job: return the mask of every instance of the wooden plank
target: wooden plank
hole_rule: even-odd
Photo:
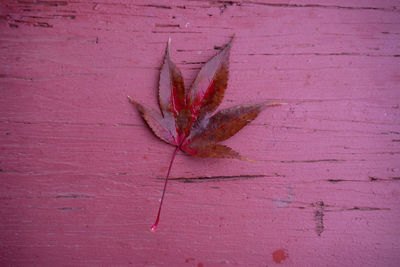
[[[7,1],[0,2],[0,174],[2,185],[0,189],[0,264],[6,266],[83,266],[106,265],[165,266],[272,266],[280,264],[291,266],[397,266],[400,259],[400,147],[400,31],[400,7],[397,1],[150,1]],[[159,228],[155,234],[148,231],[155,218],[165,175],[173,149],[153,136],[125,97],[129,95],[155,109],[159,69],[168,37],[172,37],[172,58],[182,70],[187,86],[191,83],[201,66],[225,44],[234,33],[236,37],[232,50],[229,86],[222,107],[268,99],[284,100],[290,105],[268,109],[253,123],[225,143],[258,162],[252,163],[229,160],[194,159],[180,153],[175,161]]]

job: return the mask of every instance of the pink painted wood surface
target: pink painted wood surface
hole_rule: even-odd
[[[5,266],[263,266],[399,266],[400,255],[400,6],[398,1],[148,1],[6,1],[0,3],[0,166],[1,170],[0,209],[0,265]],[[258,162],[252,163],[230,160],[194,159],[179,153],[174,164],[158,232],[148,231],[155,218],[165,175],[173,148],[155,138],[126,98],[128,94],[144,104],[155,107],[159,68],[168,36],[172,38],[172,55],[189,85],[199,69],[235,33],[236,38],[231,55],[231,72],[228,89],[222,107],[270,99],[285,100],[289,106],[267,109],[256,121],[225,143]]]

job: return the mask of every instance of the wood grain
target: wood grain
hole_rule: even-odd
[[[400,8],[399,1],[259,1],[84,1],[6,0],[0,2],[0,178],[0,265],[6,266],[276,266],[397,266],[400,259]],[[186,85],[190,85],[201,66],[227,43],[234,33],[236,37],[231,53],[230,77],[222,108],[244,103],[256,103],[262,100],[278,100],[288,102],[287,106],[267,109],[251,124],[225,143],[258,163],[231,160],[193,159],[179,153],[173,167],[159,229],[155,234],[148,231],[156,215],[163,182],[173,148],[154,137],[126,98],[128,94],[142,103],[156,108],[158,76],[168,37],[172,38],[171,49],[172,58],[182,70]]]

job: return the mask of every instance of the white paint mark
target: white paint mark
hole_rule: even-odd
[[[188,21],[185,25],[185,28],[188,28],[190,24]]]
[[[277,199],[273,200],[275,204],[279,207],[287,207],[294,199],[294,191],[293,187],[289,186],[284,187],[289,190],[289,193],[286,199],[280,200],[282,199]]]

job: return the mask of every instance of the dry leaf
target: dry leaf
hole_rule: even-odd
[[[166,178],[156,221],[152,227],[152,231],[156,230],[159,220],[167,183],[173,161],[178,150],[196,157],[233,158],[244,160],[249,160],[229,147],[218,143],[231,137],[257,117],[261,110],[266,107],[285,104],[278,102],[266,102],[254,105],[241,105],[221,110],[213,114],[222,101],[227,86],[229,70],[229,56],[233,38],[224,49],[205,64],[200,71],[190,88],[186,90],[181,72],[171,59],[170,54],[170,39],[168,43],[164,62],[160,72],[159,89],[159,104],[161,113],[140,104],[129,97],[130,102],[134,104],[154,134],[162,140],[176,147],[170,163]]]

